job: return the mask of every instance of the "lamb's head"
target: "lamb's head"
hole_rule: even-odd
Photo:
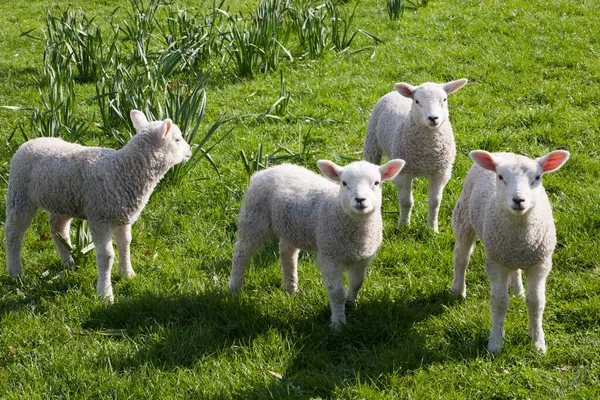
[[[535,206],[540,194],[544,191],[541,178],[544,173],[556,171],[567,161],[570,155],[568,151],[557,150],[535,160],[520,155],[508,154],[493,154],[477,149],[469,154],[476,164],[496,174],[496,188],[498,201],[500,205],[514,215],[524,215]]]
[[[163,121],[157,121],[149,122],[144,114],[140,111],[133,109],[130,113],[131,120],[138,135],[146,135],[153,148],[153,151],[158,154],[168,167],[187,161],[191,156],[191,149],[188,143],[184,139],[178,126],[172,122],[172,120],[168,118]]]
[[[339,195],[340,203],[345,212],[352,216],[367,216],[378,211],[381,207],[381,183],[386,180],[393,179],[402,169],[406,161],[399,159],[393,159],[381,167],[366,161],[360,161],[354,162],[344,167],[339,166],[332,162],[325,160],[321,160],[317,162],[318,167],[324,175],[334,181],[341,183]]]
[[[417,123],[433,130],[438,129],[448,118],[448,110],[447,99],[448,95],[457,91],[467,83],[467,79],[462,79],[442,84],[427,82],[416,87],[409,84],[401,82],[394,85],[394,89],[404,96],[413,100],[413,105],[411,111],[411,117]]]

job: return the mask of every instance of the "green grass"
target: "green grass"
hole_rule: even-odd
[[[600,264],[598,259],[600,152],[600,36],[600,4],[594,0],[505,1],[497,2],[433,0],[424,7],[406,7],[402,19],[390,21],[384,1],[364,0],[355,11],[350,34],[360,28],[385,42],[377,43],[367,35],[357,35],[345,52],[325,51],[316,60],[290,39],[291,62],[284,53],[276,70],[241,79],[230,71],[210,77],[200,135],[222,117],[264,113],[285,94],[288,99],[276,118],[231,119],[220,133],[230,135],[210,151],[220,175],[204,160],[179,184],[160,184],[133,230],[132,257],[137,278],[126,282],[113,273],[115,304],[107,307],[96,299],[96,262],[64,272],[54,248],[45,213],[39,212],[26,236],[23,254],[26,276],[16,282],[0,271],[0,398],[370,398],[597,398],[600,393]],[[300,291],[294,298],[281,292],[276,243],[264,248],[248,268],[245,288],[238,296],[227,293],[227,282],[235,236],[235,218],[249,178],[240,154],[243,150],[250,162],[262,144],[261,161],[276,159],[286,147],[296,162],[315,170],[315,161],[325,157],[342,163],[360,156],[367,121],[374,103],[397,82],[445,81],[467,77],[470,83],[449,99],[458,155],[440,212],[440,235],[427,230],[426,183],[416,182],[413,226],[402,230],[396,227],[398,204],[392,183],[384,185],[384,240],[359,296],[359,308],[348,312],[348,325],[338,334],[328,330],[329,311],[325,289],[313,255],[303,254],[300,260]],[[468,299],[456,303],[448,295],[452,274],[453,238],[450,227],[451,212],[470,164],[469,150],[510,151],[537,157],[557,148],[570,150],[572,157],[561,170],[546,177],[544,183],[554,208],[558,239],[553,270],[547,281],[547,304],[544,321],[548,350],[546,357],[534,353],[527,335],[527,314],[523,299],[512,299],[507,319],[505,347],[497,358],[484,351],[491,322],[488,308],[489,288],[483,267],[484,253],[479,243],[467,273]],[[47,3],[16,0],[0,4],[0,105],[43,108],[37,83],[44,77],[43,58]],[[83,142],[118,147],[116,139],[91,123],[102,123],[96,104],[84,100],[96,96],[95,82],[77,81],[74,121],[89,121]],[[125,2],[87,0],[76,3],[100,26],[107,29],[112,11]],[[0,208],[4,208],[9,159],[24,139],[18,134],[0,150]],[[1,137],[5,142],[26,114],[0,108]],[[255,2],[231,2],[229,14],[247,14],[257,8]],[[60,16],[70,2],[54,1],[53,15]],[[355,3],[342,4],[342,15],[351,15]],[[39,41],[19,35],[29,30]],[[128,14],[121,8],[115,16],[122,19]]]

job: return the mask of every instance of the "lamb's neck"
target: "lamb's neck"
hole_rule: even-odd
[[[137,198],[144,197],[149,195],[167,171],[169,167],[160,156],[160,154],[147,146],[131,146],[127,145],[116,153],[115,166],[118,172],[119,181],[127,185],[129,194]]]

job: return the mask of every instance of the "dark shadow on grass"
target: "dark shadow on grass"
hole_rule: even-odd
[[[129,299],[120,299],[115,305],[96,308],[82,328],[98,332],[123,331],[125,335],[138,344],[139,350],[131,357],[115,357],[110,364],[119,371],[127,371],[147,363],[162,368],[191,367],[205,356],[228,351],[236,346],[246,347],[263,334],[273,329],[293,343],[298,354],[286,371],[279,371],[286,378],[273,380],[272,384],[230,396],[244,398],[330,396],[347,381],[359,380],[369,382],[389,373],[405,374],[432,363],[443,362],[449,357],[458,359],[478,355],[466,349],[466,344],[455,343],[458,350],[439,352],[439,347],[429,343],[429,336],[418,327],[420,323],[442,313],[453,301],[446,292],[433,293],[405,302],[384,299],[364,302],[355,310],[347,310],[348,324],[339,332],[332,332],[328,327],[329,309],[325,308],[314,317],[298,319],[284,319],[269,314],[258,308],[249,297],[230,294],[221,288],[196,295],[180,295],[176,297],[158,297],[154,294],[142,294]],[[459,343],[461,338],[452,338]]]

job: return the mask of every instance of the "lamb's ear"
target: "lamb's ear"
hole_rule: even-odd
[[[136,130],[136,131],[148,124],[148,121],[146,117],[141,111],[137,110],[132,110],[130,113],[130,117],[133,125]]]
[[[468,80],[464,78],[458,80],[446,83],[442,85],[443,90],[449,95],[457,91],[465,85],[468,81]]]
[[[341,173],[343,168],[332,162],[327,160],[317,160],[317,165],[320,170],[325,176],[334,181],[338,182],[340,181]]]
[[[485,151],[481,150],[470,151],[469,155],[476,164],[485,169],[491,171],[496,172],[496,168],[498,164],[498,159],[491,154]]]
[[[168,118],[164,120],[160,130],[160,136],[161,138],[165,138],[171,129],[173,125],[173,123],[171,119]]]
[[[414,91],[416,90],[416,87],[404,82],[399,82],[394,85],[394,89],[403,96],[412,99],[414,95]]]
[[[381,180],[386,180],[393,179],[402,169],[406,163],[403,159],[394,159],[389,161],[385,164],[379,168],[381,175]]]
[[[557,170],[570,158],[570,153],[566,151],[562,150],[556,150],[536,160],[542,168],[542,173],[552,172]]]

